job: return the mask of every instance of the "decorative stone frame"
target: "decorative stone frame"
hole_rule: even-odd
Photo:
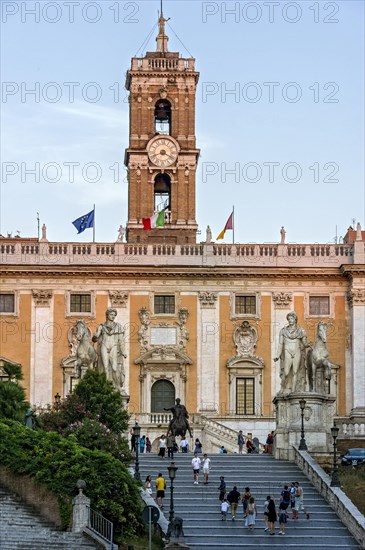
[[[227,362],[229,390],[229,414],[237,416],[236,409],[237,411],[236,381],[240,378],[254,378],[254,393],[255,401],[254,405],[255,413],[254,415],[244,415],[246,416],[253,417],[262,416],[262,409],[263,405],[262,401],[263,397],[262,386],[262,372],[264,368],[264,365],[261,359],[256,357],[234,357]]]
[[[86,291],[81,289],[79,290],[65,291],[65,317],[82,317],[95,318],[96,314],[95,309],[96,294],[95,291]],[[87,295],[91,295],[91,312],[70,312],[70,305],[71,295],[78,295],[80,294]]]
[[[142,413],[156,412],[151,410],[151,389],[154,383],[159,380],[168,380],[175,386],[175,395],[181,398],[183,402],[186,402],[186,392],[187,370],[188,365],[192,363],[191,359],[186,355],[174,349],[165,347],[152,349],[145,353],[134,362],[140,365],[140,373],[139,375],[141,400],[140,409]]]
[[[334,293],[329,292],[324,289],[322,291],[310,292],[306,292],[304,296],[304,319],[314,319],[318,320],[325,319],[334,319],[335,315],[335,297]],[[310,314],[310,297],[329,297],[329,314],[324,314],[316,315]]]
[[[6,291],[8,290],[2,290],[0,293],[2,295],[7,295],[11,294],[14,295],[14,311],[12,312],[0,312],[0,316],[1,316],[19,317],[19,291],[12,290]]]
[[[257,319],[257,320],[261,319],[261,292],[257,291],[250,291],[246,289],[245,290],[232,292],[231,291],[229,300],[230,304],[230,320],[241,319]],[[238,314],[235,312],[236,296],[256,296],[256,314]]]

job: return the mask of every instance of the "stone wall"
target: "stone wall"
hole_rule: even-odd
[[[58,500],[56,496],[55,496],[40,485],[37,485],[32,478],[25,476],[19,476],[11,472],[7,467],[0,465],[0,484],[7,490],[18,495],[25,503],[31,506],[45,519],[51,522],[57,527],[61,528],[61,518]]]
[[[365,549],[365,517],[357,508],[340,488],[330,486],[331,481],[330,476],[326,474],[308,452],[300,451],[295,447],[293,447],[295,454],[295,461],[299,467],[315,487],[320,494],[329,504],[349,530],[359,544],[361,548]]]

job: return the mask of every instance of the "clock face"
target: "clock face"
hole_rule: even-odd
[[[178,151],[176,146],[174,142],[167,138],[162,137],[153,141],[149,148],[148,153],[150,160],[157,166],[162,167],[166,167],[174,164],[176,160],[178,155]]]

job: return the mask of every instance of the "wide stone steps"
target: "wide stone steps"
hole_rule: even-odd
[[[99,547],[82,535],[66,532],[58,531],[53,524],[39,517],[30,506],[20,501],[18,497],[14,496],[0,486],[0,550],[50,550],[54,549],[67,550],[94,550]]]
[[[212,550],[254,548],[269,550],[274,547],[319,550],[341,549],[358,550],[360,547],[338,517],[294,463],[274,460],[270,455],[210,455],[212,467],[209,477],[209,485],[203,485],[203,474],[200,474],[199,485],[194,485],[191,464],[192,454],[184,455],[177,453],[174,458],[175,463],[178,468],[174,482],[174,505],[175,515],[183,518],[184,524],[185,541],[192,550]],[[302,511],[298,520],[289,519],[286,525],[286,535],[280,536],[277,522],[275,535],[269,535],[264,530],[263,504],[268,494],[273,495],[278,506],[280,493],[284,484],[289,484],[293,481],[299,481],[303,490],[305,507],[311,515],[308,521]],[[226,523],[221,521],[218,485],[221,474],[225,477],[228,492],[236,484],[241,494],[246,486],[250,487],[258,508],[258,515],[254,532],[244,527],[243,506],[239,505],[236,521],[231,521],[231,516],[229,511]],[[163,459],[151,454],[144,454],[139,457],[142,483],[147,475],[152,475],[152,485],[155,497],[155,480],[159,472],[166,478],[167,486],[164,508],[165,518],[169,518],[170,496],[170,484],[167,467],[171,461],[167,458]]]

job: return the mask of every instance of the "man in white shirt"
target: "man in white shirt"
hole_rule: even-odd
[[[185,439],[187,438],[183,438],[180,443],[180,446],[182,453],[187,453],[188,451],[189,445],[187,440]]]
[[[194,453],[194,456],[192,460],[192,467],[194,475],[194,485],[198,485],[199,473],[201,465],[201,460],[198,456],[198,453]]]
[[[208,479],[209,475],[210,467],[211,460],[205,452],[202,463],[203,468],[204,480],[204,484],[207,485],[208,483]]]

